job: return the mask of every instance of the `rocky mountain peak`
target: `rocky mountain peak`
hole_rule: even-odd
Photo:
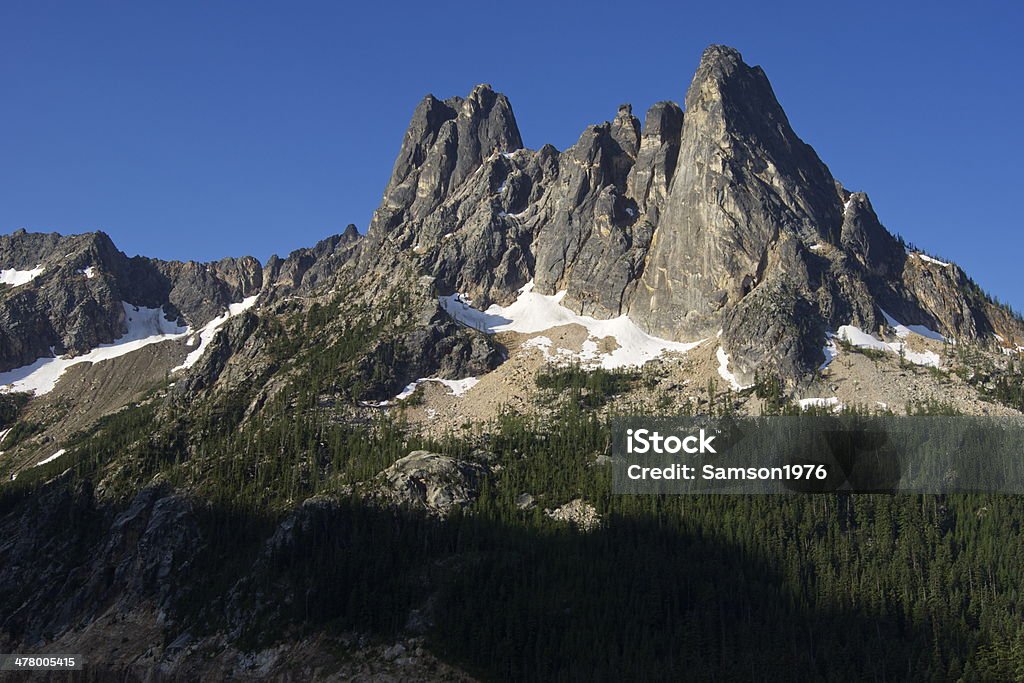
[[[750,69],[744,62],[741,53],[737,50],[729,46],[718,44],[713,44],[704,49],[693,81],[697,82],[709,78],[719,81],[726,81],[732,75],[739,71]],[[758,66],[753,68],[760,70]]]
[[[382,200],[368,231],[372,235],[385,234],[406,220],[421,218],[432,211],[494,152],[510,152],[522,147],[522,141],[509,99],[485,84],[475,87],[465,99],[457,97],[442,101],[431,95],[426,96],[415,109]]]
[[[654,103],[647,112],[635,164],[631,170],[627,185],[627,193],[636,200],[641,211],[648,215],[650,222],[655,225],[658,221],[658,213],[664,205],[677,164],[683,113],[678,104],[668,101]]]
[[[495,92],[490,84],[486,83],[482,83],[475,86],[466,98],[452,98],[457,100],[461,100],[461,105],[460,114],[470,117],[477,116],[482,112],[487,112],[497,104],[499,100],[504,100],[507,105],[507,99],[499,93]]]
[[[43,266],[45,271],[52,272],[62,267],[73,268],[105,263],[111,266],[113,261],[122,256],[106,233],[99,231],[70,236],[64,236],[58,233],[31,233],[21,229],[9,235],[0,236],[0,268],[30,269],[37,266]],[[97,263],[84,263],[91,260]]]
[[[762,69],[746,65],[737,51],[720,45],[707,48],[687,92],[676,171],[643,276],[630,310],[651,330],[667,336],[707,336],[720,328],[722,309],[739,302],[762,277],[768,253],[786,232],[804,242],[835,241],[842,222],[842,209],[831,174],[813,151],[793,131]]]
[[[639,120],[632,113],[632,106],[628,104],[621,104],[611,127],[612,136],[628,156],[635,158],[638,152],[641,138],[641,129]]]
[[[509,99],[484,83],[464,97],[424,97],[415,108],[380,205],[364,238],[353,225],[312,247],[271,259],[263,270],[255,260],[228,260],[213,264],[182,264],[124,257],[102,233],[72,238],[20,234],[0,239],[3,267],[29,270],[54,254],[77,254],[66,279],[46,292],[31,286],[7,294],[0,307],[33,320],[0,339],[0,363],[14,368],[54,349],[76,351],[118,336],[120,301],[149,306],[165,305],[194,327],[219,314],[227,304],[263,290],[265,306],[362,278],[392,283],[397,273],[425,275],[439,294],[463,293],[479,307],[510,304],[531,279],[538,294],[565,292],[562,303],[576,313],[609,319],[625,314],[644,331],[679,343],[718,338],[731,372],[742,379],[768,364],[790,377],[818,367],[828,335],[846,324],[877,332],[892,314],[906,324],[925,326],[952,337],[973,337],[996,330],[985,302],[957,266],[914,255],[881,224],[865,194],[846,191],[792,128],[762,68],[746,64],[737,50],[715,44],[705,51],[685,97],[686,109],[668,100],[650,106],[642,129],[629,104],[620,105],[612,121],[586,127],[576,143],[562,152],[547,144],[536,151],[524,149]],[[89,324],[66,326],[54,315],[30,312],[73,310]],[[90,265],[103,275],[97,279],[76,274]]]
[[[20,231],[0,238],[0,269],[22,276],[0,286],[0,371],[21,367],[54,354],[80,354],[117,339],[126,332],[125,305],[162,309],[166,317],[197,328],[223,312],[230,305],[262,288],[262,266],[254,257],[228,258],[212,263],[164,261],[138,256],[130,258],[118,249],[107,234],[99,232],[68,236]]]

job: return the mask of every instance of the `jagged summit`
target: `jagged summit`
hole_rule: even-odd
[[[22,231],[0,237],[0,267],[6,271],[32,274],[29,278],[13,279],[0,294],[0,372],[26,365],[55,354],[80,354],[121,337],[127,328],[124,304],[161,309],[173,320],[200,326],[262,286],[262,267],[254,257],[229,258],[213,263],[164,261],[143,257],[126,257],[103,231],[67,236],[56,233],[30,233]]]
[[[522,141],[510,103],[504,95],[494,92],[489,85],[479,85],[464,99],[457,97],[442,101],[429,94],[423,99],[414,112],[397,158],[380,207],[375,214],[368,231],[371,235],[392,230],[404,221],[418,219],[434,210],[447,194],[456,189],[493,151],[510,152],[522,147]]]
[[[0,260],[15,282],[31,277],[33,284],[12,289],[0,304],[10,323],[0,342],[0,367],[12,368],[58,349],[75,352],[118,335],[120,301],[163,306],[195,326],[257,291],[266,305],[277,305],[295,295],[314,297],[337,288],[391,287],[423,275],[439,295],[464,294],[479,308],[513,303],[529,282],[540,296],[564,292],[560,302],[577,314],[604,320],[626,315],[644,331],[678,343],[712,338],[725,359],[722,369],[740,385],[765,367],[797,382],[825,362],[830,335],[849,325],[873,335],[893,320],[933,330],[948,338],[1022,338],[1017,321],[986,299],[958,267],[913,254],[880,223],[866,194],[846,190],[792,128],[762,68],[746,64],[737,50],[716,44],[706,49],[680,106],[668,99],[650,106],[642,124],[625,103],[610,121],[586,127],[570,148],[525,149],[509,98],[482,83],[464,97],[424,97],[414,110],[381,201],[364,238],[351,224],[342,233],[261,266],[254,259],[226,260],[216,264],[179,264],[124,257],[102,233],[71,238],[18,234],[0,239]],[[88,268],[99,277],[79,277]]]
[[[714,44],[706,49],[684,98],[685,109],[668,100],[651,106],[642,127],[629,105],[622,105],[612,121],[587,127],[573,146],[560,152],[551,146],[515,152],[523,145],[507,98],[481,85],[465,99],[424,99],[414,114],[382,203],[374,218],[365,252],[377,261],[385,247],[411,251],[442,293],[463,292],[481,306],[510,303],[528,280],[544,295],[565,291],[564,303],[575,311],[604,319],[626,314],[647,331],[677,341],[691,341],[717,335],[737,377],[749,378],[764,364],[797,378],[822,364],[828,335],[846,324],[874,331],[887,322],[883,311],[898,311],[903,320],[940,330],[949,337],[986,335],[995,331],[991,308],[954,268],[922,277],[919,260],[909,259],[900,243],[881,226],[865,195],[849,193],[792,128],[762,68],[746,65],[737,49]],[[795,297],[791,305],[774,305],[782,297]]]
[[[641,283],[629,309],[650,328],[663,334],[710,335],[721,327],[723,310],[740,302],[758,281],[763,281],[769,253],[790,240],[807,244],[836,241],[842,218],[842,207],[831,174],[815,153],[794,134],[762,70],[745,65],[736,50],[714,45],[706,51],[687,92],[676,173]]]
[[[693,80],[695,82],[708,78],[723,81],[736,73],[749,70],[764,73],[759,66],[748,66],[744,61],[740,52],[733,47],[721,44],[710,44],[703,52]]]

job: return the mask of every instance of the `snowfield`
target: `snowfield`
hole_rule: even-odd
[[[127,333],[114,342],[102,345],[82,355],[41,358],[31,364],[0,374],[0,392],[29,392],[39,396],[51,392],[60,378],[70,367],[85,362],[94,363],[119,357],[152,344],[185,337],[192,334],[192,330],[166,318],[163,310],[140,307],[123,302],[127,325]],[[189,368],[197,362],[215,336],[220,327],[232,317],[254,306],[258,295],[254,295],[238,303],[230,304],[228,311],[207,323],[199,332],[198,346],[188,354],[183,364],[173,369],[172,372]],[[195,334],[190,341],[195,344]]]
[[[60,378],[68,368],[83,362],[95,363],[119,357],[152,344],[183,337],[189,333],[188,327],[179,327],[175,321],[167,320],[162,310],[139,307],[127,303],[123,303],[128,328],[126,334],[110,344],[103,344],[85,354],[73,357],[65,356],[42,358],[29,365],[0,374],[0,392],[31,392],[38,396],[51,392]]]
[[[917,365],[941,368],[941,357],[933,351],[916,352],[909,349],[905,340],[913,334],[935,341],[955,344],[955,340],[947,338],[935,331],[922,325],[904,325],[883,309],[879,309],[885,318],[888,325],[894,329],[896,335],[901,341],[892,343],[883,341],[853,325],[840,326],[835,335],[830,334],[824,350],[826,359],[820,369],[824,369],[838,354],[839,350],[834,341],[834,336],[843,339],[856,347],[872,349],[889,353],[902,354],[907,361]]]
[[[0,283],[7,284],[16,287],[26,284],[42,274],[45,269],[40,265],[35,268],[30,270],[4,269],[0,271]]]
[[[545,360],[559,364],[569,364],[577,362],[585,366],[593,366],[599,364],[602,356],[598,352],[598,344],[593,338],[589,338],[582,343],[580,352],[562,347],[555,348],[552,352],[553,341],[545,335],[531,338],[522,344],[522,349],[537,348],[542,352]]]
[[[408,385],[397,395],[391,400],[402,400],[411,396],[419,385],[426,382],[437,382],[442,384],[448,388],[453,396],[462,396],[478,383],[479,379],[475,377],[470,377],[454,380],[429,377],[415,380]],[[389,402],[383,402],[384,405],[391,403]]]
[[[603,320],[577,314],[560,304],[567,292],[563,291],[553,295],[543,295],[533,292],[534,282],[530,281],[520,290],[517,300],[505,308],[496,304],[483,311],[473,308],[469,300],[458,294],[439,297],[440,305],[459,323],[487,333],[510,331],[525,334],[539,333],[560,326],[574,324],[583,326],[590,336],[578,355],[559,348],[557,356],[564,356],[566,351],[581,363],[612,369],[642,365],[668,351],[684,353],[703,342],[675,342],[655,337],[644,332],[625,315],[613,319]],[[598,353],[597,341],[607,337],[615,338],[618,348],[608,353]],[[525,342],[544,351],[547,358],[552,341],[545,336]]]
[[[242,313],[252,307],[258,298],[258,294],[243,299],[240,303],[231,303],[227,311],[209,322],[199,331],[199,342],[197,347],[187,355],[183,363],[172,369],[172,373],[190,368],[199,360],[222,326],[231,318]],[[190,345],[196,342],[194,336],[189,339]]]

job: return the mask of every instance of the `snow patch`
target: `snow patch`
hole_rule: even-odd
[[[522,344],[522,348],[537,348],[544,352],[546,357],[553,343],[549,337],[544,336],[538,336],[529,339]]]
[[[810,245],[809,249],[813,251],[817,251],[823,249],[824,245],[820,243],[817,243]]]
[[[6,269],[0,270],[0,283],[7,284],[16,287],[26,284],[30,282],[43,273],[45,269],[43,265],[38,265],[35,269],[28,270]]]
[[[31,392],[38,396],[46,394],[53,390],[57,382],[68,368],[83,362],[95,363],[119,357],[152,344],[183,337],[189,333],[188,327],[179,327],[175,321],[168,320],[161,308],[151,309],[123,303],[128,331],[114,342],[102,345],[80,356],[63,356],[42,358],[29,365],[0,374],[0,392]]]
[[[940,334],[922,325],[912,325],[906,326],[899,322],[891,316],[883,309],[879,309],[882,313],[889,325],[894,328],[897,336],[901,338],[906,338],[912,333],[933,340],[943,342],[948,342],[947,338]]]
[[[397,401],[401,401],[410,397],[420,385],[426,382],[437,382],[442,384],[448,388],[453,396],[461,396],[466,393],[479,382],[479,378],[470,376],[466,378],[453,380],[432,377],[416,379],[405,387],[402,391],[389,401],[371,402],[364,403],[366,405],[376,407],[385,407],[390,405]]]
[[[182,364],[172,369],[172,373],[190,368],[199,360],[222,326],[231,318],[251,308],[256,302],[259,295],[258,294],[245,298],[240,302],[230,304],[227,311],[209,322],[199,331],[199,343],[196,349],[190,352]],[[190,338],[190,343],[194,343],[194,336]]]
[[[545,336],[539,336],[530,339],[523,343],[522,348],[526,349],[535,348],[541,351],[545,360],[560,364],[569,364],[576,362],[585,366],[596,365],[600,359],[597,342],[592,339],[588,339],[583,342],[580,353],[575,352],[570,349],[559,347],[552,351],[553,341]]]
[[[530,281],[522,288],[516,301],[504,308],[496,304],[483,311],[472,308],[472,301],[459,294],[439,297],[440,305],[459,323],[487,333],[494,333],[507,331],[530,334],[569,324],[580,325],[588,331],[590,344],[585,345],[584,353],[591,357],[584,359],[608,369],[642,365],[668,351],[683,353],[699,345],[702,341],[686,343],[669,341],[649,335],[641,330],[625,314],[614,319],[602,320],[577,314],[560,304],[567,292],[562,291],[554,295],[543,295],[533,292],[534,282]],[[608,353],[598,355],[596,342],[607,337],[615,338],[618,348]]]
[[[716,352],[716,356],[719,362],[718,369],[719,375],[729,383],[733,390],[740,391],[748,388],[754,385],[742,385],[733,373],[730,372],[728,368],[729,356],[720,345]]]
[[[848,325],[839,327],[837,333],[838,337],[845,340],[854,346],[898,354],[902,354],[907,361],[917,365],[935,367],[941,367],[941,358],[937,353],[930,351],[916,352],[907,348],[905,342],[888,343],[880,340],[855,326]]]
[[[816,407],[826,408],[831,407],[836,410],[840,410],[842,406],[837,397],[831,397],[827,398],[808,398],[797,400],[798,406],[802,409],[806,409]]]
[[[423,381],[434,381],[439,382],[447,387],[454,396],[462,396],[478,383],[480,379],[471,376],[466,378],[454,380],[435,378],[427,378]]]
[[[825,345],[822,350],[825,358],[824,362],[819,366],[819,370],[823,370],[828,367],[833,360],[839,355],[839,349],[833,335],[829,334]]]
[[[44,465],[49,463],[64,455],[66,453],[66,449],[61,449],[56,452],[50,456],[39,462],[34,465],[36,467]]]
[[[912,255],[923,261],[937,265],[943,267],[949,267],[952,263],[944,262],[929,256],[923,253],[917,252]]]
[[[400,401],[409,398],[415,391],[418,386],[423,380],[416,380],[409,384],[398,394],[391,400]],[[378,405],[387,405],[390,403],[386,401],[378,403]]]
[[[891,347],[886,343],[865,332],[856,326],[849,325],[839,327],[837,332],[837,336],[855,346],[861,348],[867,348],[884,351],[892,351]]]
[[[88,279],[94,278],[97,274],[95,267],[89,266],[84,269],[77,270],[76,273],[80,275],[84,275]]]

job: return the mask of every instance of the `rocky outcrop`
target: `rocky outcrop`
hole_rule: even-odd
[[[178,578],[187,575],[192,560],[204,547],[190,502],[158,484],[141,490],[126,509],[111,517],[110,511],[97,503],[88,482],[71,491],[63,486],[50,487],[18,515],[8,516],[3,522],[5,543],[0,544],[0,576],[4,589],[0,591],[0,603],[5,607],[0,625],[0,637],[31,646],[43,643],[103,614],[129,613],[141,604],[149,604],[168,615],[172,603],[183,598],[188,586]]]
[[[40,653],[75,652],[86,653],[86,676],[98,680],[166,680],[301,679],[305,680],[424,679],[444,672],[446,680],[473,680],[440,663],[425,649],[423,637],[408,637],[382,644],[358,631],[331,637],[328,629],[295,628],[297,623],[310,618],[310,605],[333,585],[319,578],[326,568],[315,560],[332,547],[343,553],[367,531],[353,520],[352,510],[324,497],[310,498],[283,517],[267,536],[257,535],[234,550],[251,554],[242,559],[212,547],[210,539],[229,513],[208,508],[160,483],[150,484],[120,506],[95,495],[89,484],[52,481],[16,506],[5,507],[0,516],[0,647],[7,652],[30,651]],[[381,519],[392,514],[378,510],[357,518],[387,528]],[[353,563],[366,561],[366,551],[351,550]]]
[[[533,278],[539,291],[549,293],[563,289],[567,290],[566,304],[579,311],[598,317],[611,317],[619,313],[624,290],[637,275],[651,237],[648,224],[640,221],[636,203],[625,195],[628,176],[638,147],[629,145],[625,150],[620,143],[622,130],[630,130],[638,124],[627,108],[621,108],[615,122],[589,127],[576,144],[561,155],[558,182],[552,183],[540,201],[537,212],[535,241],[536,267]]]
[[[807,368],[800,358],[780,354],[777,346],[757,340],[758,327],[739,323],[750,318],[735,308],[762,310],[762,305],[740,303],[773,275],[769,265],[793,262],[791,241],[808,245],[836,242],[843,217],[833,178],[812,149],[796,137],[761,68],[744,65],[736,50],[714,45],[706,51],[688,91],[676,171],[642,276],[629,304],[629,315],[645,328],[664,337],[693,339],[712,336],[728,318],[730,325],[723,332],[723,345],[733,358],[746,356],[747,363],[769,360]],[[795,321],[788,317],[768,323],[776,327],[792,327]],[[790,273],[799,279],[795,289],[808,289],[811,285],[802,274]],[[798,346],[813,345],[809,339]]]
[[[463,507],[473,502],[479,494],[482,483],[489,471],[485,465],[425,451],[414,451],[393,464],[378,475],[378,494],[381,500],[396,505],[429,512],[444,517],[457,508]]]
[[[582,499],[577,498],[555,509],[546,509],[545,514],[553,520],[570,524],[585,532],[593,531],[601,526],[601,519],[595,507]]]
[[[443,200],[475,173],[485,159],[496,153],[509,153],[523,146],[509,101],[505,96],[494,92],[489,85],[479,85],[464,99],[456,97],[442,101],[429,94],[416,108],[404,139],[381,205],[375,214],[368,232],[371,238],[378,238],[404,222],[421,220],[438,207]]]
[[[262,267],[254,257],[230,258],[213,263],[163,261],[141,257],[127,258],[103,232],[69,236],[20,232],[0,237],[0,268],[21,271],[37,270],[40,274],[23,284],[0,286],[0,372],[29,364],[39,358],[59,354],[80,354],[121,337],[128,329],[123,303],[150,308],[162,308],[168,318],[198,328],[227,309],[228,305],[259,291],[263,282]]]
[[[116,274],[129,274],[132,270],[130,260],[117,250],[107,236],[101,233],[65,237],[55,234],[30,234],[22,230],[8,236],[0,236],[0,268],[21,271],[37,271],[38,275],[27,283],[0,288],[0,371],[23,366],[52,353],[81,352],[115,339],[125,331],[125,325],[122,293]],[[134,303],[143,304],[156,297],[143,286],[135,295]]]
[[[668,192],[678,159],[683,113],[678,104],[664,100],[652,106],[646,116],[636,162],[630,172],[627,182],[627,194],[637,202],[638,208],[653,225],[657,223],[668,196]]]
[[[297,293],[306,294],[329,287],[336,281],[338,273],[351,259],[357,252],[362,237],[354,224],[349,224],[343,233],[329,237],[317,243],[314,247],[295,250],[283,259],[274,254],[268,261],[263,272],[263,279],[266,283],[266,297],[268,302],[280,299]]]

